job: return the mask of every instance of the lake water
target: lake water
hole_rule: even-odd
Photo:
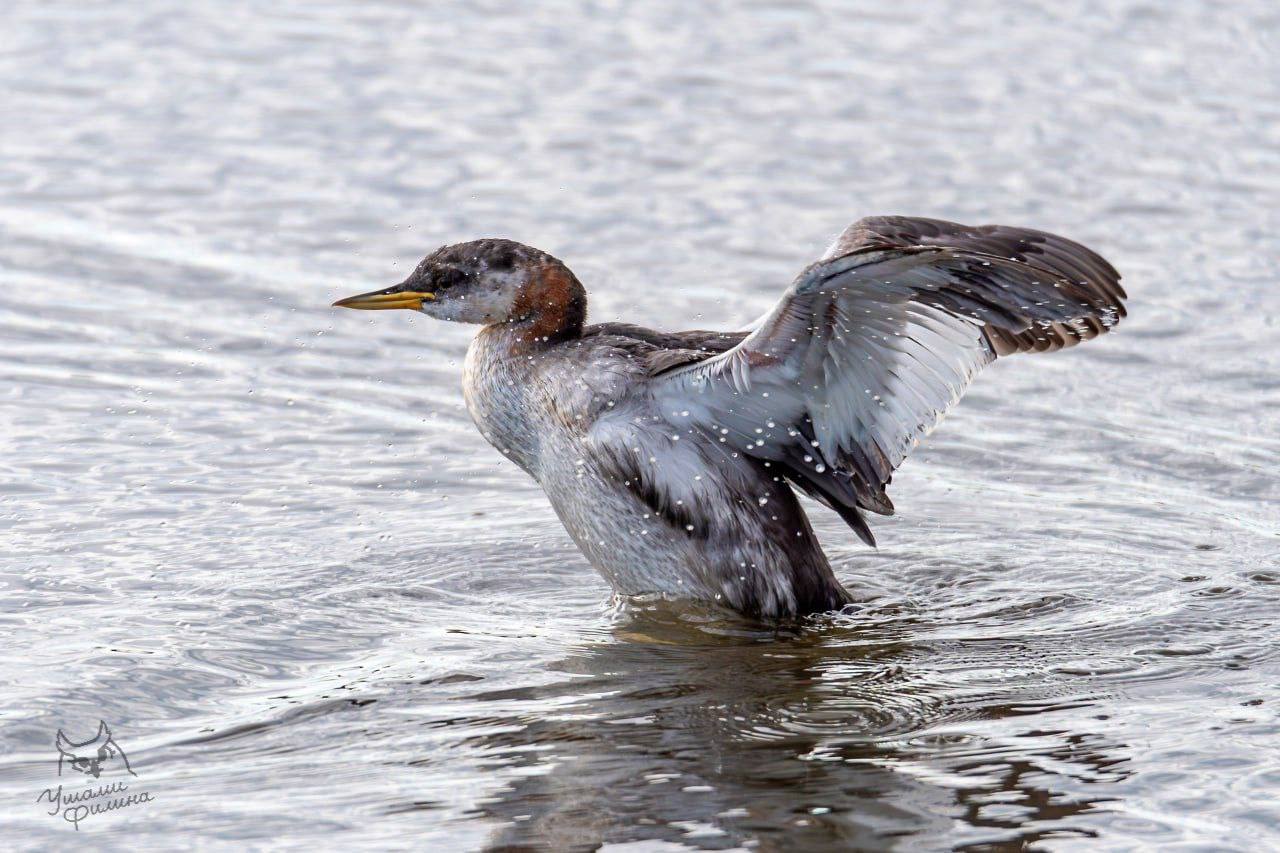
[[[0,53],[0,557],[0,829],[6,849],[108,848],[723,849],[1258,849],[1280,845],[1280,13],[1273,2],[936,3],[895,9],[878,3],[444,3],[145,3],[10,3]],[[611,605],[607,588],[569,541],[537,487],[481,439],[462,408],[459,365],[472,330],[397,311],[363,315],[329,308],[332,299],[391,284],[438,244],[507,235],[563,257],[592,291],[593,316],[671,328],[734,328],[760,313],[849,220],[882,212],[1043,227],[1092,245],[1124,272],[1131,314],[1114,334],[1061,355],[1002,359],[900,471],[891,490],[899,515],[872,520],[881,548],[867,550],[831,512],[812,511],[841,580],[868,600],[859,610],[779,634],[694,605]],[[79,791],[89,778],[59,770],[55,736],[88,740],[102,720],[131,764],[130,791],[153,799],[70,825],[36,798],[51,785]]]

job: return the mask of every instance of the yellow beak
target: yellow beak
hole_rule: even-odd
[[[349,297],[336,301],[332,306],[366,310],[377,310],[400,309],[420,310],[424,301],[435,300],[435,293],[429,292],[400,290],[394,287],[389,289]]]

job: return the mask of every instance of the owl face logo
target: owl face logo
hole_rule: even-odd
[[[97,779],[105,772],[125,772],[136,777],[129,764],[126,754],[114,740],[111,732],[105,722],[100,720],[98,731],[91,739],[81,742],[71,741],[60,728],[56,737],[56,745],[59,752],[59,776],[64,775],[64,768],[69,767],[75,771]]]

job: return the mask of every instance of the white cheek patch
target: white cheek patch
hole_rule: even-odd
[[[442,294],[439,301],[423,303],[422,312],[438,319],[467,323],[490,324],[508,320],[514,308],[516,297],[526,278],[524,271],[506,271],[502,272],[486,272],[482,282],[464,292]]]
[[[469,294],[467,301],[471,302],[474,311],[483,316],[483,322],[496,322],[508,320],[513,312],[517,295],[527,279],[525,271],[486,272],[484,277],[485,286],[480,292]]]
[[[470,308],[469,300],[450,296],[445,297],[445,301],[435,302],[424,302],[421,308],[421,312],[436,319],[459,322],[472,322],[470,317],[464,316]]]

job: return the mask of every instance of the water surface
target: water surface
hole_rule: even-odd
[[[12,3],[0,49],[0,443],[0,800],[5,847],[467,849],[1103,849],[1280,846],[1280,288],[1280,17],[1272,3],[935,3],[900,11],[879,4],[453,3],[142,3]],[[778,633],[694,605],[613,604],[533,483],[482,441],[462,409],[458,373],[471,330],[405,314],[334,312],[332,299],[392,283],[436,245],[479,236],[509,236],[561,256],[592,290],[593,316],[667,327],[733,327],[759,314],[849,220],[872,213],[903,213],[1053,229],[1097,248],[1124,272],[1132,313],[1114,335],[1058,355],[996,363],[894,479],[895,518],[873,520],[881,548],[866,550],[832,513],[812,511],[841,580],[867,600],[858,610]],[[73,827],[46,814],[35,797],[58,780],[54,733],[85,739],[106,720],[153,801]]]

